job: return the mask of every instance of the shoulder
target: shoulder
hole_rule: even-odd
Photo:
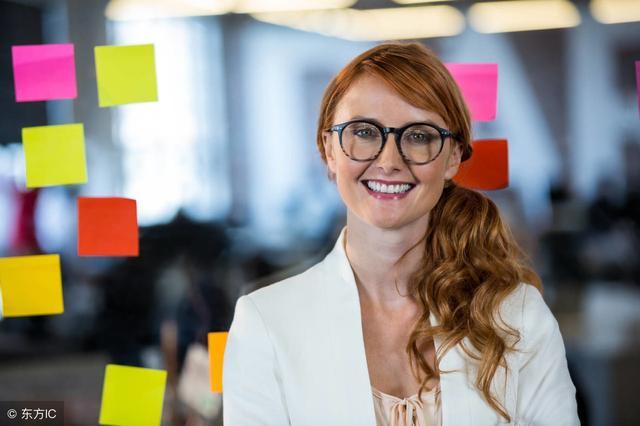
[[[523,298],[522,319],[523,347],[525,354],[533,352],[541,347],[550,345],[557,340],[561,343],[561,339],[554,339],[560,335],[558,322],[543,298],[539,290],[529,284],[526,288],[525,298]]]
[[[320,261],[303,272],[293,276],[258,289],[245,296],[249,298],[257,305],[263,307],[273,305],[285,305],[294,300],[299,302],[301,297],[308,297],[320,283],[324,274],[321,272],[324,268],[324,261]]]
[[[513,326],[520,327],[530,326],[531,324],[541,320],[546,324],[552,320],[555,321],[539,289],[532,285],[527,283],[521,282],[503,301],[500,307],[499,315],[504,321]]]
[[[321,261],[299,274],[269,285],[237,298],[234,311],[234,319],[231,327],[237,333],[239,329],[246,329],[242,334],[249,335],[250,330],[256,331],[260,330],[267,335],[270,329],[286,326],[287,323],[291,323],[290,318],[295,318],[298,314],[297,310],[304,304],[304,300],[312,293],[320,275],[319,271],[322,267]]]
[[[504,322],[517,330],[521,336],[517,346],[526,359],[526,354],[533,352],[539,347],[547,343],[552,336],[559,332],[558,322],[546,303],[539,289],[532,285],[527,283],[520,283],[516,289],[503,301],[500,311],[500,316]]]
[[[302,273],[257,290],[238,299],[231,328],[236,337],[250,340],[270,346],[283,360],[292,354],[300,354],[306,350],[311,354],[321,350],[318,342],[332,339],[334,329],[328,325],[339,309],[336,302],[344,299],[338,279],[338,274],[322,261]],[[311,335],[316,336],[315,340],[307,338]],[[261,337],[255,337],[254,333],[260,333]]]
[[[326,264],[326,260],[322,260],[301,273],[256,290],[240,298],[251,303],[265,322],[270,325],[287,327],[287,324],[291,325],[291,318],[296,318],[298,321],[313,314],[319,307],[320,301],[327,292],[327,284],[331,279],[331,272]]]

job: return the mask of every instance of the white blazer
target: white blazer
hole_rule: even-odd
[[[343,248],[344,229],[334,248],[322,261],[301,274],[258,290],[238,299],[224,354],[223,383],[223,414],[225,426],[295,425],[302,426],[375,426],[376,422],[362,330],[359,297],[353,273]],[[493,381],[498,397],[512,417],[511,425],[579,425],[574,387],[568,372],[564,346],[557,322],[535,287],[521,283],[504,303],[501,313],[504,320],[521,332],[520,351],[506,356],[510,374],[497,373]],[[481,393],[474,387],[475,369],[458,345],[447,352],[440,364],[441,370],[457,370],[440,376],[443,426],[472,425],[493,425],[506,423],[484,400]],[[440,339],[435,339],[436,349],[441,345]],[[430,321],[435,325],[436,319],[431,314]]]

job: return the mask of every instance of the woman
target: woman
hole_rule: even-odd
[[[460,163],[472,155],[469,112],[453,79],[436,55],[419,44],[382,44],[358,56],[331,81],[323,97],[317,135],[318,148],[347,208],[347,223],[331,253],[323,261],[301,274],[239,298],[224,357],[223,392],[225,425],[491,425],[495,424],[578,425],[575,390],[568,373],[564,348],[558,325],[540,295],[540,279],[525,265],[518,248],[491,201],[479,193],[458,187],[452,181]]]

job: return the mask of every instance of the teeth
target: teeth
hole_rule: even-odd
[[[412,186],[408,184],[402,184],[388,185],[373,181],[367,181],[367,186],[372,190],[376,192],[387,193],[403,193],[408,191]]]

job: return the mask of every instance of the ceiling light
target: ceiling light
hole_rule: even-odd
[[[196,16],[217,15],[233,12],[238,13],[251,13],[306,10],[315,10],[345,8],[354,4],[357,0],[222,0],[110,0],[104,12],[108,19],[115,20],[154,19],[162,18]]]
[[[395,3],[405,5],[411,4],[426,3],[432,3],[448,1],[449,0],[391,0]]]
[[[419,7],[407,7],[361,10],[349,9],[283,13],[275,13],[253,14],[254,18],[261,21],[289,27],[297,29],[355,41],[392,40],[439,37],[456,35],[463,31],[465,24],[464,16],[456,8],[449,6],[423,6]]]
[[[262,13],[290,11],[309,10],[313,10],[336,9],[350,7],[358,0],[236,0],[232,11],[239,13]]]
[[[193,0],[111,0],[108,4],[105,10],[105,14],[108,19],[119,21],[127,20],[169,18],[176,17],[218,15],[230,12],[235,0],[219,0],[213,1]]]
[[[589,6],[591,13],[596,20],[601,23],[608,24],[631,22],[640,21],[640,0],[592,0]]]
[[[477,31],[483,33],[494,33],[551,29],[574,27],[580,24],[581,19],[578,9],[570,1],[564,0],[514,0],[476,3],[470,7],[468,14],[471,26]]]

